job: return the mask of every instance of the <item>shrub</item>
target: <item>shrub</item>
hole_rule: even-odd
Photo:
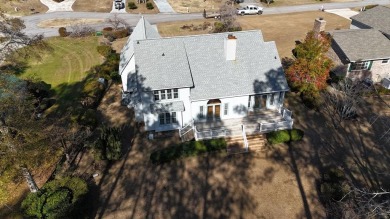
[[[348,192],[350,188],[346,182],[346,178],[344,172],[341,170],[337,168],[333,167],[327,167],[322,177],[322,181],[320,186],[320,190],[322,198],[326,201],[337,201],[341,199]]]
[[[298,129],[294,129],[290,130],[290,140],[293,141],[298,141],[302,139],[304,135],[304,132],[302,130]]]
[[[153,152],[150,156],[150,160],[155,164],[163,163],[167,162],[181,158],[187,157],[194,156],[208,152],[217,151],[221,150],[226,149],[226,141],[223,139],[211,139],[213,140],[198,141],[194,141],[186,142],[176,145],[160,150]]]
[[[99,156],[100,159],[113,161],[114,160],[118,160],[121,158],[122,154],[122,147],[121,140],[122,132],[123,128],[121,126],[120,128],[116,127],[109,127],[103,126],[101,129],[101,134],[99,138],[95,143],[95,148],[96,152]]]
[[[60,36],[63,37],[67,37],[69,34],[66,29],[65,27],[60,27],[58,31]]]
[[[274,131],[266,134],[266,137],[269,143],[270,142],[272,144],[284,143],[292,141],[298,141],[302,139],[304,135],[304,133],[302,130],[298,129],[294,129],[290,130],[284,130]]]
[[[129,2],[128,4],[128,8],[132,10],[139,8],[137,6],[134,2]]]
[[[27,197],[23,201],[21,207],[23,211],[28,217],[47,218],[66,218],[71,217],[71,214],[78,215],[82,212],[77,212],[77,208],[83,200],[88,191],[88,187],[85,181],[79,178],[75,177],[65,177],[67,178],[53,180],[47,183],[36,193],[29,193]]]
[[[146,7],[149,11],[150,10],[154,9],[154,7],[152,3],[148,2],[147,4],[146,2]]]
[[[126,28],[122,29],[120,29],[112,32],[112,33],[116,40],[117,39],[123,38],[129,36],[129,30]]]
[[[97,119],[97,114],[96,110],[92,109],[86,109],[82,115],[79,120],[79,124],[95,128],[97,124],[98,120]]]
[[[99,45],[98,47],[97,45],[97,50],[99,54],[105,57],[112,53],[113,52],[111,47],[107,45]]]
[[[281,130],[279,131],[274,131],[266,134],[266,137],[269,143],[270,142],[272,144],[276,144],[280,143],[289,142],[290,140],[290,135],[288,130]]]
[[[105,27],[101,30],[104,32],[109,32],[113,30],[113,28],[111,27]]]

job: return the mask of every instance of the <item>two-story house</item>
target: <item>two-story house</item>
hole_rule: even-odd
[[[189,36],[161,38],[156,30],[142,17],[122,51],[119,71],[122,77],[123,91],[123,102],[135,111],[136,120],[145,123],[145,130],[158,132],[178,129],[182,138],[187,132],[192,132],[196,139],[211,138],[229,135],[241,135],[243,129],[246,124],[248,132],[262,132],[292,127],[291,112],[283,108],[285,92],[289,90],[276,47],[274,42],[264,42],[260,31],[247,31]]]
[[[338,66],[337,67],[334,72],[340,75],[344,75],[349,78],[362,80],[368,78],[375,82],[380,82],[390,78],[390,8],[383,6],[378,6],[351,17],[352,22],[349,30],[337,30],[330,33],[332,36],[332,53],[336,55],[331,56]]]

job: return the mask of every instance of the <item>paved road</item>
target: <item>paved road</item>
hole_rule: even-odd
[[[86,12],[51,12],[53,13],[38,14],[22,17],[25,22],[26,27],[25,32],[30,35],[35,34],[42,34],[46,37],[54,36],[58,35],[58,28],[41,28],[36,26],[42,21],[50,19],[71,18],[75,19],[80,18],[91,18],[104,19],[109,17],[113,14],[108,13]],[[277,14],[319,10],[323,4],[324,9],[332,9],[356,7],[360,7],[372,4],[390,5],[390,0],[362,0],[364,1],[353,2],[333,3],[304,5],[294,6],[276,7],[264,8],[264,14]],[[162,14],[144,15],[144,17],[153,24],[162,22],[190,20],[203,18],[201,13],[193,14]],[[118,16],[125,19],[131,26],[135,26],[141,16],[137,14],[118,14]],[[93,27],[98,29],[108,25],[102,22],[102,24],[90,25]]]

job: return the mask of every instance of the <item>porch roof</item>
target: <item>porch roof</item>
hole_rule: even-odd
[[[177,112],[184,111],[184,105],[183,101],[175,101],[173,102],[169,102],[152,104],[150,105],[151,111],[156,113],[171,112]]]

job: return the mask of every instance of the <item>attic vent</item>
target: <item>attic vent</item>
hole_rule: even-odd
[[[137,41],[137,44],[139,44],[139,41]]]
[[[276,55],[274,58],[275,59],[277,59]]]
[[[162,53],[162,56],[165,56],[165,53]]]

